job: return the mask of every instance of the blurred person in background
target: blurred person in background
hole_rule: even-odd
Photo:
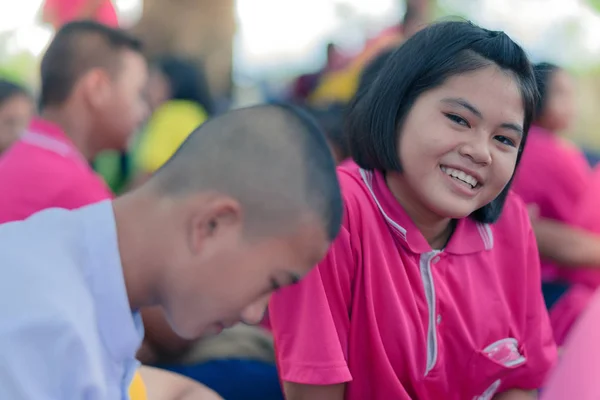
[[[152,113],[150,118],[133,147],[133,153],[136,175],[135,181],[137,185],[144,181],[171,157],[191,132],[199,126],[215,112],[215,106],[212,98],[202,69],[189,60],[174,56],[166,56],[157,60],[151,69],[148,90],[148,99]]]
[[[329,144],[335,160],[338,165],[347,160],[350,156],[348,144],[343,131],[343,119],[345,111],[345,106],[342,104],[330,104],[329,106],[317,108],[317,107],[309,109],[310,113],[316,118],[326,135]]]
[[[90,163],[99,152],[108,149],[123,149],[145,118],[147,109],[144,93],[147,77],[147,64],[141,52],[141,43],[123,31],[90,21],[76,21],[64,25],[55,36],[44,55],[41,64],[40,116],[34,118],[22,136],[4,155],[0,161],[0,186],[4,195],[0,198],[0,222],[23,219],[40,210],[53,207],[72,209],[112,197],[112,193],[101,178],[93,172]]]
[[[326,47],[326,61],[325,66],[316,72],[304,74],[295,79],[292,84],[291,93],[291,101],[302,104],[306,102],[308,98],[318,85],[321,78],[324,74],[341,69],[351,60],[342,53],[334,43],[328,43]]]
[[[600,196],[600,166],[596,166],[593,171],[582,195],[572,211],[569,222],[577,229],[570,229],[565,224],[548,228],[548,220],[541,219],[537,224],[534,220],[538,234],[552,235],[547,238],[541,237],[540,239],[552,253],[560,253],[563,259],[557,272],[558,279],[569,285],[567,291],[555,302],[550,310],[550,317],[557,344],[562,345],[578,320],[588,307],[594,294],[600,287],[600,245],[600,208],[597,203]]]
[[[58,32],[63,25],[72,21],[91,20],[113,28],[119,27],[119,22],[117,13],[114,4],[112,0],[44,0],[42,4],[42,20],[52,26],[55,32]],[[119,192],[125,186],[130,168],[129,161],[126,151],[120,150],[107,150],[97,154],[92,161],[95,169],[100,173],[112,191]]]
[[[583,152],[566,138],[576,116],[575,87],[572,77],[564,69],[549,63],[541,63],[534,66],[534,70],[540,98],[536,111],[535,121],[530,130],[527,146],[524,151],[519,170],[515,176],[513,188],[529,206],[535,208],[534,227],[537,220],[550,220],[571,225],[579,203],[590,182],[591,168]],[[566,291],[567,283],[560,280],[558,267],[541,250],[542,266],[542,274],[546,302],[549,308]],[[550,248],[541,235],[538,239],[540,249]]]
[[[346,61],[342,67],[326,71],[321,75],[315,88],[307,97],[307,102],[314,106],[324,105],[337,102],[346,103],[350,101],[358,87],[361,72],[368,63],[380,53],[397,46],[427,25],[429,14],[429,0],[407,0],[405,12],[401,22],[383,30],[373,38],[369,39],[360,53],[351,59]]]
[[[28,90],[21,86],[8,80],[0,79],[0,154],[7,150],[14,142],[16,142],[27,126],[34,113],[34,102],[32,97]]]

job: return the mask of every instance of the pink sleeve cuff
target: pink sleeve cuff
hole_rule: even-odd
[[[294,383],[312,385],[331,385],[345,383],[353,380],[348,367],[344,362],[344,364],[325,366],[303,365],[284,363],[280,364],[281,377],[282,381],[290,382]]]

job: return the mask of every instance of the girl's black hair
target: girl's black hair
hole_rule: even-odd
[[[363,91],[367,90],[371,84],[375,79],[380,72],[387,61],[398,48],[394,47],[383,51],[376,56],[365,66],[360,75],[358,84],[357,93]]]
[[[548,101],[548,94],[552,77],[556,72],[561,70],[561,68],[554,64],[546,62],[541,62],[533,66],[534,74],[539,94],[539,99],[535,111],[534,120],[539,119],[543,114]]]
[[[166,56],[156,60],[155,65],[168,80],[171,92],[171,99],[178,100],[186,100],[194,102],[202,106],[209,115],[213,115],[215,111],[215,106],[214,101],[210,93],[203,69],[198,65],[191,61],[179,57],[171,56]]]
[[[450,77],[494,65],[512,74],[520,89],[525,113],[523,124],[524,136],[516,158],[518,165],[537,103],[538,95],[532,66],[524,50],[503,32],[487,30],[465,21],[448,21],[434,24],[416,33],[389,56],[367,86],[359,89],[350,105],[345,124],[345,129],[353,159],[363,169],[402,172],[401,161],[398,156],[398,135],[403,122],[416,100],[420,95],[441,85]],[[499,217],[510,188],[510,181],[503,191],[490,203],[475,211],[470,217],[484,223],[495,222]]]

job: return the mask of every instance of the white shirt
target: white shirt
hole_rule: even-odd
[[[127,399],[129,385],[138,365],[135,355],[143,337],[143,327],[139,314],[131,312],[125,287],[118,247],[114,214],[109,200],[74,211],[54,209],[42,211],[23,221],[0,225],[0,382],[0,399],[73,400]]]

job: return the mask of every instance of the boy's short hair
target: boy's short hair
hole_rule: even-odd
[[[76,83],[85,73],[94,68],[104,68],[115,75],[119,69],[119,53],[123,50],[127,50],[142,53],[142,45],[141,41],[122,30],[109,27],[93,21],[84,20],[67,23],[58,31],[42,58],[41,67],[41,82],[40,109],[52,105],[59,105],[66,101],[71,93]]]

